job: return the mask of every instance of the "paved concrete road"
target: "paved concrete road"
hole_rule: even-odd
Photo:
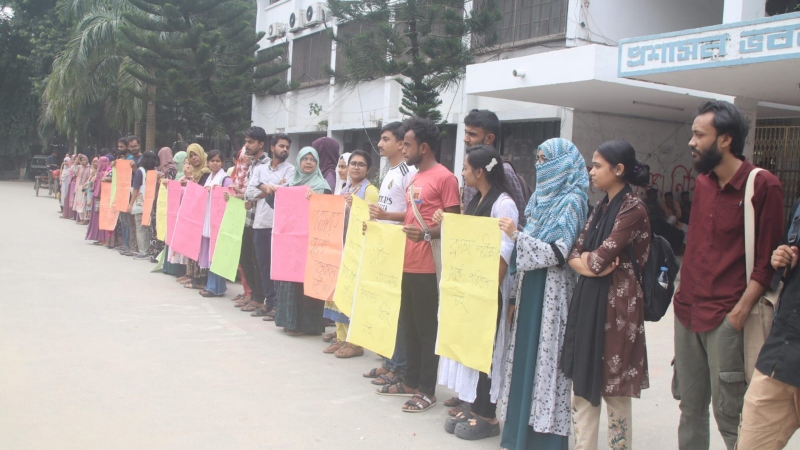
[[[195,291],[181,288],[171,277],[150,273],[151,263],[129,259],[83,240],[85,228],[57,217],[58,204],[51,198],[36,198],[29,183],[0,182],[0,196],[6,214],[0,224],[0,235],[6,237],[0,253],[0,361],[0,450],[187,449],[374,449],[445,448],[498,449],[499,438],[472,443],[459,440],[441,430],[446,410],[440,405],[423,414],[401,413],[402,399],[376,396],[370,384],[360,375],[378,362],[373,354],[345,361],[320,353],[324,345],[319,338],[289,338],[272,325],[234,309],[228,299],[203,299]],[[672,320],[647,325],[651,387],[634,405],[635,449],[677,449],[678,406],[669,394]],[[723,448],[715,431],[711,448]],[[440,388],[440,402],[452,394]],[[233,285],[229,292],[238,293],[240,288]]]

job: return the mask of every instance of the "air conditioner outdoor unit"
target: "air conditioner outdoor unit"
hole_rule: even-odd
[[[326,14],[325,5],[322,3],[314,3],[306,9],[305,16],[305,27],[311,27],[316,26],[326,21]]]
[[[289,31],[295,33],[301,31],[305,26],[305,10],[301,9],[292,12],[289,18]]]
[[[274,23],[269,25],[267,32],[267,36],[270,40],[274,40],[278,38],[283,37],[286,33],[286,25],[282,23]]]

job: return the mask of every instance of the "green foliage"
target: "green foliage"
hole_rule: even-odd
[[[37,133],[36,120],[41,107],[40,98],[46,76],[49,72],[54,56],[66,40],[68,35],[68,23],[56,10],[56,0],[15,0],[3,2],[3,6],[7,6],[13,10],[13,16],[0,18],[0,97],[0,155],[8,164],[11,159],[24,160],[41,148],[42,144]]]
[[[144,83],[157,86],[161,96],[166,97],[179,104],[182,111],[190,113],[181,117],[200,126],[210,126],[219,134],[227,135],[236,147],[240,131],[250,126],[251,95],[281,94],[291,88],[276,76],[288,69],[289,65],[278,60],[283,54],[283,49],[269,49],[258,52],[258,43],[263,37],[263,33],[255,33],[255,3],[242,0],[128,0],[133,8],[123,14],[126,23],[120,28],[127,39],[119,44],[131,59],[154,70],[150,72],[133,67],[126,70],[129,74]]]
[[[344,57],[337,61],[337,69],[330,71],[336,82],[349,87],[384,76],[401,75],[397,80],[401,84],[404,97],[400,110],[401,114],[429,118],[438,122],[443,118],[437,107],[441,105],[440,92],[456,87],[463,77],[467,65],[473,62],[473,50],[493,45],[497,42],[496,23],[502,18],[494,2],[485,2],[485,6],[479,10],[466,11],[464,0],[369,0],[363,1],[329,0],[330,15],[343,25],[334,39]]]

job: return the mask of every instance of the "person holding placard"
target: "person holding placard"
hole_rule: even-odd
[[[381,156],[387,158],[389,167],[382,179],[378,204],[370,206],[370,218],[376,220],[387,223],[402,224],[405,218],[406,210],[406,191],[417,171],[416,167],[407,165],[402,151],[404,135],[403,123],[399,122],[393,122],[383,126],[378,146]],[[372,369],[362,375],[366,378],[373,378],[372,384],[381,386],[396,383],[401,380],[407,366],[405,339],[401,322],[399,320],[394,352],[390,359],[385,357],[381,366]]]
[[[419,170],[408,189],[406,198],[407,208],[403,230],[407,237],[405,252],[400,315],[405,334],[408,368],[403,381],[392,385],[387,385],[378,390],[379,395],[412,396],[402,407],[402,411],[413,413],[424,412],[436,404],[435,392],[439,357],[435,353],[436,338],[438,327],[438,306],[439,300],[437,270],[431,242],[440,238],[440,228],[433,220],[433,214],[440,209],[447,213],[460,213],[460,203],[458,183],[453,173],[435,160],[434,147],[439,137],[439,129],[431,119],[411,118],[404,125],[403,153],[408,164],[417,166]]]
[[[349,182],[349,168],[348,164],[351,153],[347,152],[340,156],[336,171],[338,176],[334,192],[333,191],[334,195],[339,195],[343,193],[344,188]]]
[[[185,277],[186,269],[184,257],[178,253],[173,251],[168,245],[165,245],[165,260],[162,269],[163,273],[174,276],[179,280]],[[177,171],[176,175],[174,179],[180,181],[192,172],[186,160],[188,154],[184,151],[179,151],[174,155],[173,159],[176,165]],[[162,180],[161,189],[167,189],[168,180]]]
[[[372,163],[371,155],[361,150],[355,150],[349,157],[349,181],[341,193],[346,199],[348,212],[352,203],[352,199],[354,195],[364,200],[369,204],[378,204],[379,191],[370,182],[368,176]],[[365,353],[363,347],[346,342],[349,323],[349,317],[339,310],[333,300],[324,303],[324,317],[336,323],[336,341],[322,351],[327,354],[333,353],[337,358],[348,358],[361,356]],[[349,220],[345,219],[345,235],[347,232],[347,224]]]
[[[90,221],[85,239],[95,241],[95,244],[102,245],[108,238],[109,232],[99,229],[99,206],[102,181],[111,169],[109,159],[105,156],[101,156],[98,161],[98,166],[91,192],[92,196],[91,207],[91,214]]]
[[[596,449],[602,401],[606,402],[608,417],[608,448],[636,448],[632,442],[633,418],[630,398],[640,396],[641,390],[649,387],[649,381],[644,322],[644,295],[629,255],[633,255],[639,267],[645,267],[650,250],[651,232],[646,205],[634,192],[631,185],[646,186],[650,181],[649,166],[637,161],[634,148],[623,139],[602,143],[593,154],[590,176],[595,187],[607,195],[597,204],[567,259],[569,266],[580,275],[570,303],[561,362],[564,374],[573,381],[572,418],[576,440],[576,450]]]
[[[438,383],[445,385],[459,393],[459,399],[471,404],[471,412],[460,411],[453,417],[448,417],[445,422],[445,430],[465,440],[475,440],[498,435],[501,429],[496,416],[497,394],[499,390],[495,385],[501,380],[500,373],[509,328],[503,318],[507,316],[507,306],[513,283],[513,277],[509,274],[508,269],[515,243],[510,236],[503,234],[499,262],[499,284],[497,318],[497,327],[492,364],[492,376],[465,366],[458,362],[445,357],[440,357]],[[499,218],[504,218],[516,229],[519,214],[515,203],[509,194],[509,189],[500,154],[490,145],[477,145],[467,149],[462,170],[462,175],[465,185],[478,190],[464,210],[465,215]],[[434,221],[441,224],[443,217],[443,211],[439,210],[434,216]]]
[[[324,302],[304,295],[304,284],[295,282],[279,281],[276,284],[277,293],[275,325],[283,328],[285,333],[290,336],[319,335],[324,332],[323,314]],[[308,191],[318,194],[331,194],[330,186],[319,169],[319,156],[313,147],[304,147],[299,153],[296,160],[297,168],[288,186],[308,186]],[[270,190],[274,191],[274,186]]]
[[[231,186],[236,197],[242,198],[247,187],[248,177],[247,175],[250,167],[250,158],[247,152],[247,147],[243,146],[236,156],[234,166],[230,168],[230,176],[233,182]],[[233,301],[245,300],[250,301],[252,293],[245,271],[241,263],[241,251],[240,253],[240,263],[238,269],[239,276],[241,281],[243,292],[232,298]],[[230,194],[226,192],[225,199],[227,203]]]
[[[136,171],[132,181],[130,202],[126,212],[133,216],[136,229],[136,237],[138,252],[133,258],[137,260],[146,260],[150,258],[149,250],[150,238],[149,226],[142,226],[143,206],[146,187],[147,172],[155,169],[159,161],[157,155],[151,151],[146,151],[142,156],[139,163],[140,167]]]
[[[275,134],[270,141],[270,150],[271,160],[266,164],[262,164],[255,168],[249,180],[246,195],[252,201],[255,212],[253,227],[254,238],[253,243],[260,272],[255,275],[260,276],[264,297],[264,303],[257,308],[253,315],[273,319],[275,315],[275,302],[277,294],[271,276],[272,250],[272,235],[274,220],[274,208],[265,198],[273,195],[277,186],[285,186],[295,173],[295,167],[287,162],[291,144],[291,139],[285,134]]]
[[[210,249],[211,231],[211,199],[210,192],[214,186],[228,187],[232,184],[232,180],[222,168],[222,158],[220,150],[213,150],[208,153],[207,159],[209,168],[211,172],[204,183],[204,187],[209,193],[206,205],[206,211],[203,228],[200,253],[198,261],[200,268],[207,270],[211,267]],[[226,282],[224,278],[210,271],[208,271],[206,287],[198,292],[202,297],[219,297],[223,296],[227,289]]]
[[[521,233],[510,219],[501,219],[500,228],[517,243],[511,269],[519,273],[515,288],[517,304],[511,317],[512,327],[507,354],[501,366],[500,376],[491,380],[500,386],[501,418],[505,421],[501,446],[510,450],[533,448],[567,450],[571,423],[571,383],[559,367],[559,357],[562,351],[570,301],[575,284],[575,273],[564,262],[586,221],[589,180],[585,161],[577,148],[568,140],[556,138],[544,142],[538,147],[536,167],[537,181],[536,188],[524,211],[527,221]]]
[[[265,295],[262,285],[261,272],[257,258],[253,226],[256,212],[255,201],[246,196],[246,189],[257,167],[270,163],[270,159],[267,154],[268,146],[272,141],[277,141],[282,136],[289,140],[288,135],[275,134],[269,142],[264,128],[254,126],[245,131],[245,146],[246,154],[249,160],[243,190],[235,190],[236,197],[245,201],[246,215],[240,254],[240,265],[250,288],[250,296],[243,296],[234,302],[234,306],[245,312],[250,312],[252,317],[262,317],[268,320],[273,320],[264,306]],[[237,180],[241,180],[241,172],[237,176]]]
[[[187,162],[191,171],[190,175],[180,181],[184,186],[189,183],[196,183],[204,186],[211,172],[207,165],[207,155],[203,147],[196,143],[192,143],[187,148]],[[201,289],[206,285],[207,275],[207,269],[201,268],[197,261],[187,255],[186,260],[187,271],[186,276],[190,280],[183,285],[190,289]]]
[[[156,184],[157,187],[155,197],[157,200],[160,190],[164,189],[163,184],[163,180],[174,180],[177,174],[177,167],[170,147],[163,147],[158,151],[159,164],[156,169],[158,173],[158,178],[161,182]],[[156,230],[157,212],[157,202],[154,202],[151,214],[150,237],[150,261],[156,264],[158,255],[165,249],[165,243],[158,239]]]

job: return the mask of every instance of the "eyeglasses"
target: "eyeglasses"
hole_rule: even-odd
[[[362,168],[366,168],[367,166],[368,165],[364,162],[352,161],[354,162],[350,162],[349,164],[351,167]]]

